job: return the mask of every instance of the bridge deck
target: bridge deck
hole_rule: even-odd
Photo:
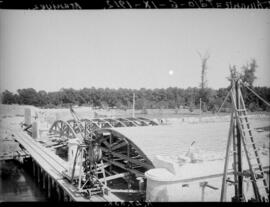
[[[119,198],[112,194],[102,196],[96,195],[91,196],[90,200],[85,198],[81,195],[76,192],[76,188],[67,181],[63,176],[62,172],[66,170],[66,165],[65,161],[53,153],[52,149],[48,149],[43,146],[32,138],[32,137],[27,134],[23,132],[21,128],[17,127],[12,129],[11,133],[15,135],[15,139],[28,151],[31,156],[39,165],[43,170],[47,172],[52,179],[56,181],[67,194],[75,201],[92,201],[99,202],[112,201],[120,201]]]

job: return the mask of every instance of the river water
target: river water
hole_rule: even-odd
[[[45,195],[45,193],[40,190],[38,185],[35,182],[28,171],[19,162],[12,160],[8,161],[1,161],[0,164],[1,173],[0,186],[0,202],[7,201],[15,202],[18,201],[18,202],[23,201],[47,201],[47,199]]]

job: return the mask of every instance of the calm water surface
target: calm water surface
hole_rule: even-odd
[[[38,186],[34,181],[29,172],[24,169],[20,163],[10,160],[12,161],[1,161],[0,164],[1,175],[0,184],[0,201],[12,201],[10,202],[17,201],[46,201],[47,199],[44,192],[41,191]]]

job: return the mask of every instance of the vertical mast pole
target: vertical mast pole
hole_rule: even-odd
[[[199,99],[200,103],[200,116],[202,112],[201,107],[202,109],[201,104],[201,98]]]
[[[236,124],[236,138],[237,150],[237,154],[238,170],[237,168],[238,174],[238,196],[240,196],[236,199],[239,201],[242,201],[243,197],[243,184],[242,167],[242,161],[241,144],[241,140],[240,127],[237,121]],[[235,92],[236,106],[236,110],[239,110],[240,108],[240,96],[239,92],[240,92],[239,80],[238,78],[235,82],[234,80],[235,86]],[[237,111],[236,112],[237,114]]]
[[[230,145],[231,145],[232,133],[234,129],[234,116],[233,111],[231,114],[231,118],[229,132],[227,143],[227,145],[225,159],[224,169],[222,182],[221,193],[221,202],[225,202],[226,200],[227,185],[226,181],[227,177],[228,165],[229,161]]]
[[[135,118],[135,93],[133,93],[133,106],[132,117]]]

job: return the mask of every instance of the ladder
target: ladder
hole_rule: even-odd
[[[243,177],[249,178],[248,181],[252,183],[253,190],[255,198],[252,198],[251,201],[264,202],[269,200],[269,186],[263,168],[259,154],[258,149],[254,140],[251,127],[248,119],[247,112],[241,91],[240,84],[241,79],[235,78],[231,78],[232,86],[229,93],[231,94],[232,108],[230,127],[227,143],[225,162],[221,193],[221,201],[225,201],[226,197],[227,181],[228,183],[227,175],[229,159],[229,155],[231,142],[233,142],[233,160],[234,182],[230,181],[235,187],[235,197],[232,198],[233,201],[245,201],[245,196],[243,192]],[[245,154],[247,161],[248,166],[248,170],[242,170],[242,152]]]
[[[252,182],[253,190],[254,190],[255,200],[261,202],[269,201],[269,188],[265,173],[264,174],[263,168],[259,154],[258,149],[254,140],[251,127],[248,119],[247,112],[243,98],[242,94],[239,87],[238,91],[239,101],[237,108],[236,100],[232,97],[233,107],[235,112],[237,124],[238,124],[242,142],[243,144],[244,150],[247,160],[249,168],[249,172],[244,172],[244,175],[250,177],[250,181]],[[234,97],[236,96],[231,96]]]

